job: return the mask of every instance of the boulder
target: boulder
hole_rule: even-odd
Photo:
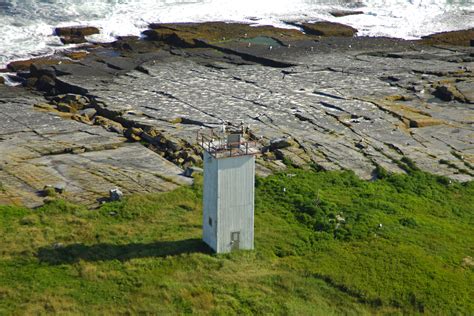
[[[170,140],[170,139],[166,141],[166,147],[172,151],[174,152],[179,151],[183,149],[183,146],[176,140]]]
[[[55,197],[57,193],[57,192],[53,186],[51,185],[46,185],[41,192],[40,192],[43,197]]]
[[[54,186],[54,188],[56,192],[56,193],[60,194],[64,194],[66,190],[66,185],[64,184],[58,184]]]
[[[123,197],[123,193],[120,189],[116,188],[109,190],[109,200],[112,201],[118,201],[122,199]]]
[[[67,103],[70,105],[75,107],[76,109],[81,110],[88,104],[90,103],[90,99],[85,96],[80,95],[76,94],[69,93],[61,96],[57,96],[59,97],[54,99],[56,100],[54,101]]]
[[[56,107],[57,109],[58,110],[62,112],[72,113],[76,113],[77,110],[72,107],[68,104],[60,102],[61,103],[58,103]]]
[[[285,148],[289,147],[293,145],[294,145],[294,141],[289,137],[285,137],[287,138],[276,138],[271,140],[270,143],[270,149],[273,150]]]
[[[474,38],[474,28],[456,31],[436,33],[426,36],[422,38],[422,42],[426,44],[435,45],[443,44],[446,45],[470,46],[472,46],[472,42]]]
[[[340,23],[328,22],[317,22],[313,23],[306,23],[300,24],[304,32],[311,35],[339,37],[353,37],[358,31],[354,28]]]
[[[253,27],[248,24],[238,23],[212,22],[204,23],[172,23],[160,24],[154,23],[149,25],[150,29],[143,32],[147,40],[159,41],[170,45],[182,47],[199,47],[206,46],[205,43],[212,44],[233,41],[243,41],[257,37],[269,37],[281,41],[287,41],[308,39],[303,33],[297,30],[278,28],[271,26],[263,26]]]
[[[1,76],[0,77],[0,84],[4,84],[5,82],[5,78]]]
[[[139,141],[141,140],[141,136],[143,132],[144,131],[140,128],[129,127],[124,133],[124,136],[131,140],[135,141]]]
[[[72,59],[76,60],[80,60],[86,57],[89,53],[86,51],[72,51],[68,52],[65,52],[64,55],[69,58]]]
[[[472,257],[468,256],[464,258],[463,258],[462,262],[462,266],[466,268],[470,268],[474,267],[474,259]]]
[[[466,102],[465,98],[458,90],[454,85],[448,83],[436,86],[433,95],[440,99],[444,101],[450,101],[457,100],[461,102]]]
[[[61,37],[60,40],[63,44],[80,44],[85,43],[88,41],[84,38],[86,37],[76,36],[63,36],[65,37]]]
[[[442,120],[434,118],[428,117],[419,117],[415,118],[411,118],[409,121],[409,124],[408,124],[410,128],[420,128],[424,127],[433,126],[444,124],[444,122]]]
[[[99,125],[103,127],[107,130],[113,132],[120,133],[118,134],[123,134],[124,130],[124,127],[119,123],[109,119],[102,116],[96,116],[95,119],[94,123],[95,125]]]
[[[122,51],[122,53],[144,53],[156,51],[156,50],[160,45],[152,41],[142,41],[139,37],[133,36],[125,36],[121,37],[118,37],[116,41],[112,43],[112,47],[117,50]]]
[[[342,17],[352,15],[357,15],[364,14],[364,12],[362,11],[354,11],[338,10],[334,10],[336,11],[331,11],[330,14],[335,17]]]
[[[62,243],[58,242],[54,243],[52,245],[53,250],[54,249],[61,249],[65,247],[66,246]]]
[[[62,43],[65,44],[78,44],[87,42],[84,36],[87,36],[100,33],[99,29],[95,27],[85,26],[79,27],[60,27],[55,29],[55,34],[59,36]]]
[[[57,103],[62,102],[66,103],[70,103],[75,101],[79,98],[83,96],[80,95],[72,94],[73,93],[70,93],[66,94],[62,94],[54,97],[52,100]]]
[[[44,75],[40,77],[36,83],[36,87],[40,90],[42,91],[49,92],[55,87],[55,79],[52,78],[46,75]]]
[[[187,163],[188,162],[192,164],[197,164],[202,162],[202,160],[200,156],[194,154],[190,154],[187,159]]]
[[[100,31],[98,28],[90,26],[74,26],[70,27],[59,27],[55,28],[55,34],[58,36],[82,37],[100,33]]]
[[[66,59],[50,57],[39,57],[41,58],[36,58],[25,60],[14,61],[8,64],[7,67],[9,71],[16,72],[28,70],[30,70],[31,65],[34,64],[38,66],[47,66],[56,65],[64,63],[71,63],[71,61]]]
[[[54,79],[56,78],[56,73],[54,69],[54,68],[49,65],[47,65],[39,63],[32,63],[29,68],[30,70],[30,76],[39,78],[44,75]]]
[[[184,176],[189,177],[193,177],[193,174],[201,174],[203,173],[203,169],[198,167],[187,167],[183,173]]]
[[[71,119],[84,124],[91,124],[90,120],[86,116],[78,115],[80,114],[75,114],[71,116]]]
[[[81,115],[88,118],[90,120],[95,116],[97,112],[96,109],[92,108],[89,108],[82,110],[78,113]]]
[[[341,223],[345,223],[346,221],[344,217],[339,214],[337,214],[335,218],[337,222]]]

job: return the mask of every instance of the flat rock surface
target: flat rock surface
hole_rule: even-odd
[[[125,138],[115,133],[108,132],[99,126],[91,126],[67,119],[51,113],[41,112],[34,108],[34,104],[44,102],[44,98],[29,93],[22,88],[0,87],[0,109],[0,121],[0,204],[21,204],[31,207],[42,205],[44,198],[41,193],[45,186],[65,187],[64,197],[69,200],[87,205],[95,205],[99,199],[107,197],[109,189],[118,187],[125,193],[162,191],[172,189],[178,185],[190,183],[189,179],[180,175],[182,170],[145,147],[136,143],[128,143]]]
[[[263,175],[284,168],[283,160],[301,167],[316,165],[325,170],[350,169],[364,179],[375,179],[377,165],[391,172],[404,172],[404,162],[408,158],[423,170],[461,181],[473,180],[474,174],[474,106],[472,102],[474,87],[474,49],[470,47],[429,46],[414,42],[380,38],[301,38],[297,36],[273,39],[252,34],[253,38],[208,42],[190,37],[190,43],[197,43],[195,48],[186,48],[153,42],[118,42],[113,47],[126,47],[126,52],[112,49],[90,54],[81,61],[53,66],[57,75],[54,92],[82,94],[90,99],[94,107],[90,119],[78,119],[81,123],[55,110],[47,112],[48,105],[35,108],[35,104],[49,102],[42,96],[21,88],[0,87],[0,184],[0,203],[21,203],[31,206],[41,205],[44,198],[39,193],[45,185],[65,185],[67,199],[92,205],[112,188],[119,187],[124,193],[162,191],[191,181],[179,175],[183,170],[176,165],[190,164],[198,150],[196,134],[200,131],[225,125],[243,128],[267,150],[259,160],[258,172]],[[282,148],[272,148],[269,144],[276,138],[292,139]],[[436,96],[440,86],[450,87],[445,92],[450,94],[443,100]],[[131,142],[125,139],[142,140],[151,150],[137,142]],[[132,47],[139,47],[141,52],[133,52]],[[94,124],[100,120],[105,128]]]
[[[106,82],[85,81],[77,76],[62,76],[61,80],[87,87],[88,92],[100,100],[99,106],[114,113],[120,113],[121,119],[143,126],[152,126],[172,137],[194,144],[196,132],[204,127],[214,127],[223,124],[249,126],[252,133],[264,143],[278,137],[291,136],[299,145],[279,154],[314,162],[325,169],[351,169],[364,179],[372,179],[377,164],[393,172],[402,172],[399,162],[404,156],[412,159],[421,169],[463,181],[472,179],[474,158],[473,105],[468,103],[442,101],[432,96],[433,84],[450,80],[462,83],[457,85],[464,91],[472,91],[473,62],[450,62],[449,58],[460,59],[469,55],[469,47],[456,52],[440,48],[406,46],[397,52],[381,52],[379,45],[370,50],[346,50],[329,53],[311,51],[306,48],[291,54],[291,62],[296,65],[283,68],[259,65],[238,65],[231,63],[204,63],[201,57],[182,57],[175,54],[141,65],[147,71],[131,71],[125,76],[114,77]],[[281,60],[286,56],[279,54]]]

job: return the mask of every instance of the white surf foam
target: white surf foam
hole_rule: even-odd
[[[91,39],[98,42],[111,42],[116,36],[131,35],[138,35],[152,22],[183,22],[228,21],[246,22],[258,25],[269,24],[281,27],[291,27],[283,22],[307,20],[311,21],[326,20],[344,23],[357,28],[361,36],[386,36],[412,39],[436,32],[447,31],[474,27],[474,7],[473,0],[385,0],[247,0],[87,0],[65,0],[31,1],[5,0],[0,5],[0,67],[14,59],[26,58],[34,55],[54,53],[55,50],[64,48],[57,37],[51,34],[55,26],[83,25],[93,25],[101,28],[101,34],[92,36]],[[356,9],[364,12],[364,14],[336,18],[328,13],[332,10],[343,10]]]

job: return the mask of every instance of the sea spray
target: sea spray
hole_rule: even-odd
[[[0,67],[12,60],[53,53],[58,49],[65,49],[58,38],[52,34],[55,26],[82,25],[93,25],[101,28],[101,35],[92,36],[91,40],[101,42],[112,42],[117,35],[138,35],[151,22],[179,22],[232,21],[248,22],[256,25],[269,24],[281,27],[294,27],[284,23],[288,21],[310,21],[327,20],[341,22],[359,29],[359,36],[387,36],[411,39],[432,33],[474,27],[474,4],[472,0],[459,1],[441,0],[393,0],[389,1],[367,0],[264,0],[257,1],[247,0],[111,0],[5,0],[0,2]],[[358,10],[363,14],[340,17],[334,17],[330,13],[336,10]]]

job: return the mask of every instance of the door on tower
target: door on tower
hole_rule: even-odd
[[[231,235],[231,249],[232,251],[237,250],[239,249],[240,237],[240,232],[232,232]]]

